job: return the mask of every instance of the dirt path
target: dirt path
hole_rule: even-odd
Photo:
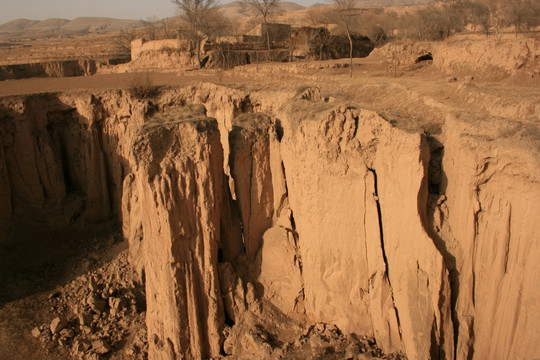
[[[355,59],[353,79],[348,77],[348,68],[343,68],[340,60],[317,62],[303,62],[288,64],[275,63],[256,66],[250,65],[226,71],[219,72],[215,70],[187,71],[182,70],[163,72],[100,74],[84,77],[54,78],[36,78],[0,81],[0,96],[21,95],[55,92],[88,91],[96,91],[114,89],[128,89],[138,83],[146,83],[152,86],[177,86],[181,87],[202,82],[218,83],[251,92],[263,89],[290,91],[303,86],[317,86],[328,95],[381,112],[391,119],[403,118],[398,114],[418,113],[417,117],[427,117],[430,121],[441,122],[442,110],[458,109],[481,115],[487,113],[495,117],[502,116],[508,118],[524,118],[539,122],[539,109],[534,106],[540,96],[539,87],[523,86],[507,80],[504,84],[470,80],[471,76],[461,74],[450,76],[439,72],[428,64],[418,65],[401,68],[394,78],[394,72],[377,59]],[[416,127],[414,119],[408,119],[408,126]],[[433,116],[425,113],[434,110]]]
[[[208,70],[194,71],[176,70],[135,73],[101,74],[85,77],[57,78],[37,78],[0,81],[0,96],[21,95],[54,92],[89,91],[94,92],[113,89],[128,89],[139,83],[155,86],[182,87],[207,82],[229,86],[250,93],[265,91],[283,91],[290,94],[309,86],[318,86],[325,95],[368,109],[376,111],[396,126],[412,130],[420,130],[435,134],[440,133],[443,125],[449,115],[466,117],[470,122],[477,122],[489,117],[490,121],[505,122],[512,121],[516,129],[525,126],[537,127],[540,122],[540,87],[526,86],[509,78],[502,83],[477,80],[471,74],[445,74],[440,72],[428,62],[401,68],[396,73],[380,59],[365,58],[355,59],[353,79],[348,77],[348,68],[344,68],[342,59],[319,62],[273,63],[245,66],[226,71]]]
[[[90,91],[95,90],[118,89],[126,89],[134,85],[138,79],[144,79],[145,75],[141,74],[124,73],[118,74],[100,74],[84,77],[48,78],[34,78],[0,81],[0,96],[21,95],[55,92],[64,92],[82,90]],[[152,85],[161,86],[182,86],[205,78],[207,76],[198,74],[196,76],[188,73],[180,76],[175,73],[161,73],[153,72],[148,74]]]

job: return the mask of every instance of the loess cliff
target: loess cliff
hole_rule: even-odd
[[[254,358],[305,358],[307,352],[315,358],[354,358],[374,347],[370,356],[416,359],[529,359],[540,357],[539,248],[536,221],[540,215],[540,166],[538,158],[537,128],[525,121],[514,127],[449,115],[437,135],[396,126],[374,111],[323,97],[315,87],[298,93],[252,94],[210,83],[176,89],[164,89],[152,99],[139,99],[124,91],[52,94],[0,99],[0,243],[13,241],[17,228],[39,226],[45,228],[84,228],[109,220],[117,220],[129,245],[130,263],[145,288],[149,359]]]

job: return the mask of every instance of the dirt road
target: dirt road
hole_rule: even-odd
[[[126,89],[134,85],[138,78],[144,80],[146,74],[122,73],[118,74],[100,74],[84,77],[46,78],[34,78],[0,81],[0,96],[34,94],[38,93],[61,92],[83,90],[87,91],[111,89]],[[149,73],[150,85],[161,86],[180,86],[205,79],[209,75],[199,74],[195,75],[188,73],[181,75],[174,73],[163,73],[153,72]]]

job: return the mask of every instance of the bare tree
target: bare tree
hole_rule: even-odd
[[[115,41],[116,45],[120,47],[121,49],[125,51],[130,52],[131,48],[131,42],[137,38],[138,34],[136,29],[132,28],[125,28],[121,30],[120,31]]]
[[[489,9],[488,11],[486,6],[486,11],[483,15],[478,18],[478,23],[482,28],[486,35],[486,39],[489,35],[489,32],[492,26],[491,23],[489,13]]]
[[[502,31],[507,27],[513,25],[516,37],[519,32],[530,28],[536,26],[540,23],[540,0],[471,0],[465,3],[471,23],[482,26],[485,31],[487,36],[492,28],[498,37],[502,37]]]
[[[335,38],[329,31],[329,25],[332,18],[330,11],[325,8],[318,6],[320,7],[310,7],[308,10],[307,17],[312,27],[319,28],[318,33],[314,41],[315,44],[318,48],[318,59],[322,60],[324,59],[323,55],[324,49],[331,45],[334,42]]]
[[[540,26],[540,0],[531,0],[529,1],[530,7],[529,15],[527,19],[526,29],[529,30],[535,27]]]
[[[318,35],[315,39],[315,43],[318,48],[318,59],[321,60],[325,60],[324,50],[328,48],[335,40],[335,37],[330,33],[326,27],[322,27],[324,28],[320,28]],[[328,55],[326,55],[330,58],[331,58],[331,54],[327,51]]]
[[[277,8],[279,0],[244,0],[245,3],[255,9],[262,16],[264,25],[266,29],[266,36],[268,52],[271,50],[270,43],[270,39],[268,23],[268,17],[274,13]]]
[[[489,16],[489,10],[486,4],[478,1],[467,1],[463,3],[468,20],[472,24],[474,31],[478,25],[484,30],[487,37],[489,34],[489,30],[491,27]]]
[[[159,21],[160,24],[159,29],[159,37],[165,39],[169,39],[176,38],[178,35],[178,30],[179,24],[175,21],[170,18],[165,18]]]
[[[224,25],[224,19],[216,10],[218,0],[171,0],[174,4],[178,6],[182,13],[183,27],[182,29],[185,35],[191,40],[195,42],[195,47],[199,69],[202,67],[201,56],[201,46],[202,42],[210,37],[214,34],[218,33]]]
[[[491,0],[484,0],[486,5],[488,9],[489,18],[491,25],[495,30],[497,37],[502,37],[502,33],[501,35],[500,30],[502,23],[502,19],[500,15],[499,3],[497,1]]]
[[[144,21],[144,32],[143,32],[145,40],[151,41],[153,40],[157,40],[158,38],[158,18],[155,16],[149,16],[151,17],[147,17]]]
[[[337,22],[345,31],[349,41],[349,48],[350,70],[350,77],[352,77],[353,68],[353,64],[352,60],[353,56],[353,49],[352,28],[355,21],[354,12],[355,9],[354,4],[354,0],[332,0],[334,7],[334,14]]]
[[[328,9],[328,7],[318,6],[311,6],[306,11],[306,19],[312,27],[318,27],[323,26],[327,29],[331,19],[331,9]]]
[[[514,26],[515,36],[526,27],[529,28],[535,26],[538,20],[540,5],[540,1],[536,0],[506,0],[503,5],[504,15],[508,23]]]

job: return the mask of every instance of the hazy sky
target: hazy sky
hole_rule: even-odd
[[[41,20],[49,18],[61,18],[72,19],[78,17],[109,17],[125,19],[146,19],[154,16],[160,18],[176,15],[176,7],[168,0],[0,0],[0,24],[15,19],[22,18],[34,20]],[[318,1],[313,0],[293,0],[294,2],[304,5],[312,4]],[[233,1],[231,0],[221,0],[221,4]]]

